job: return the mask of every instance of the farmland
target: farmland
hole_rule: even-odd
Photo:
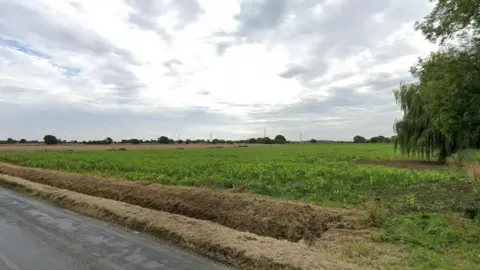
[[[117,178],[135,181],[148,181],[169,185],[202,186],[220,188],[235,188],[258,194],[330,205],[345,204],[358,204],[380,196],[391,197],[392,194],[403,194],[413,187],[418,189],[430,185],[447,185],[451,183],[464,183],[467,179],[459,172],[448,170],[439,171],[437,166],[432,165],[433,170],[414,170],[367,164],[380,160],[399,160],[399,165],[406,157],[394,152],[390,144],[351,145],[347,144],[321,144],[317,145],[290,145],[282,147],[270,147],[207,149],[158,151],[113,151],[91,152],[46,152],[24,153],[0,153],[0,159],[6,162],[25,166],[81,173],[111,178]]]
[[[236,213],[238,217],[248,215],[235,208],[235,199],[239,208],[247,197],[231,197],[237,194],[256,194],[288,200],[303,201],[323,207],[335,207],[339,209],[357,209],[369,213],[369,227],[376,228],[371,238],[374,242],[394,244],[409,254],[407,264],[416,268],[451,268],[459,265],[468,270],[480,261],[479,255],[480,228],[476,216],[480,185],[467,176],[464,170],[421,160],[414,160],[393,151],[392,144],[294,144],[282,146],[178,149],[163,150],[91,151],[52,151],[0,152],[0,160],[7,163],[30,167],[77,173],[111,179],[127,180],[133,183],[140,183],[139,190],[146,183],[226,190],[230,193],[217,193],[210,197],[227,198],[234,204],[228,206],[219,199],[213,203],[205,201],[198,202],[211,209],[218,205],[219,212]],[[208,217],[200,216],[192,217],[212,220],[236,229],[252,231],[263,226],[261,220],[253,227],[228,221],[225,215],[213,220],[213,210],[209,210]],[[260,229],[256,233],[274,237],[296,240],[305,236],[304,232],[299,235],[292,231],[285,231],[280,224],[276,232]],[[257,209],[258,214],[275,216],[274,203],[270,204],[265,203],[264,210]],[[169,208],[158,209],[188,215],[198,215],[195,211],[173,210]],[[67,182],[61,185],[72,186],[83,178],[78,177]],[[188,193],[179,192],[174,196],[188,200]],[[134,201],[146,207],[152,207],[147,200],[140,202],[138,198]],[[292,206],[281,211],[294,213],[300,210]],[[49,176],[31,177],[41,182]],[[306,228],[307,233],[317,235],[316,231]],[[26,179],[33,172],[23,172]],[[112,199],[124,199],[111,194]],[[198,195],[191,189],[192,198]],[[93,188],[89,194],[97,196]],[[271,224],[264,228],[273,228]]]

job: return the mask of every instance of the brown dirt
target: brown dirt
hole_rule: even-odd
[[[253,194],[237,193],[221,190],[202,188],[171,186],[141,182],[115,181],[97,177],[40,169],[28,168],[0,163],[0,173],[20,177],[35,182],[94,196],[120,201],[148,208],[186,216],[193,218],[211,221],[237,230],[250,232],[279,239],[286,239],[290,241],[298,241],[303,239],[310,243],[321,237],[324,232],[332,228],[363,228],[367,225],[366,214],[360,210],[352,209],[320,207],[305,203],[281,200]]]
[[[87,215],[116,223],[138,231],[148,233],[160,239],[194,251],[205,256],[239,269],[367,269],[371,266],[383,265],[380,261],[369,260],[381,258],[382,252],[377,252],[387,250],[383,246],[369,247],[368,251],[362,251],[361,247],[369,245],[369,241],[357,234],[354,238],[340,236],[345,234],[338,231],[331,235],[336,240],[341,239],[343,240],[312,246],[301,242],[295,243],[238,231],[210,222],[140,207],[112,200],[95,197],[32,182],[19,178],[6,175],[0,175],[1,185],[23,191],[50,201],[59,206]],[[355,251],[361,252],[361,261]],[[355,249],[351,249],[349,245],[354,245]],[[359,260],[359,264],[355,264],[355,260]],[[365,264],[364,260],[368,260]]]
[[[131,144],[122,144],[100,145],[69,144],[52,145],[36,144],[5,144],[0,146],[0,152],[20,152],[43,151],[91,151],[114,150],[124,149],[127,150],[155,150],[182,149],[192,149],[215,148],[245,147],[245,144],[217,144],[213,145],[205,144],[173,144],[169,145],[153,144],[141,144],[137,145]],[[248,147],[259,147],[272,146],[274,145],[253,144],[249,144]]]
[[[449,167],[443,163],[434,161],[414,160],[380,160],[378,161],[370,160],[368,161],[360,161],[359,163],[363,164],[380,165],[398,168],[402,168],[418,170],[443,170]]]

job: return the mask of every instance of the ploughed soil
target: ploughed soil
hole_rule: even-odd
[[[371,242],[371,231],[364,230],[332,229],[326,232],[323,237],[312,244],[303,241],[292,242],[235,230],[215,223],[150,209],[122,202],[88,195],[37,183],[16,177],[0,174],[0,186],[11,188],[45,199],[59,206],[87,215],[115,223],[137,231],[148,233],[163,241],[167,241],[238,269],[334,269],[389,269],[395,266],[399,269],[406,260],[408,254],[402,250],[390,244]]]
[[[4,174],[18,177],[35,182],[73,191],[92,196],[115,200],[147,208],[214,222],[236,230],[254,233],[261,236],[265,236],[297,242],[302,239],[308,242],[312,242],[321,237],[327,231],[331,229],[362,229],[368,227],[367,217],[363,211],[356,209],[322,207],[299,202],[281,200],[263,196],[244,193],[237,193],[226,190],[161,185],[148,182],[135,182],[112,180],[91,176],[34,168],[27,168],[8,164],[0,163],[0,174]]]
[[[364,160],[357,163],[365,164],[380,165],[398,168],[402,168],[418,170],[443,170],[448,168],[447,164],[436,161],[414,160]]]
[[[121,144],[99,145],[71,144],[50,145],[40,144],[7,144],[3,145],[0,145],[0,152],[46,151],[90,151],[113,150],[157,150],[180,149],[192,149],[215,148],[245,147],[272,146],[279,146],[277,145],[249,144],[250,145],[240,144],[171,144],[167,145],[155,144],[141,144],[137,145],[133,144]]]

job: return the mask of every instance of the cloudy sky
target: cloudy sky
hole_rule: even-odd
[[[264,126],[271,137],[279,133],[290,139],[298,139],[300,131],[308,138],[350,140],[358,133],[365,136],[392,135],[393,121],[401,115],[395,103],[392,91],[402,81],[411,81],[408,70],[418,57],[426,55],[436,48],[413,30],[412,24],[427,14],[431,7],[427,0],[136,0],[0,0],[0,138],[15,138],[40,139],[49,132],[65,139],[98,139],[110,136],[114,139],[134,137],[148,139],[165,135],[176,138],[208,138],[211,131],[214,137],[233,139],[263,136]]]

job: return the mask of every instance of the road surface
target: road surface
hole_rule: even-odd
[[[64,209],[54,207],[46,203],[0,187],[0,270],[78,270],[89,269],[93,270],[124,269],[227,269],[222,266],[196,255],[169,245],[159,243],[139,234],[122,230],[106,223],[95,220]]]

